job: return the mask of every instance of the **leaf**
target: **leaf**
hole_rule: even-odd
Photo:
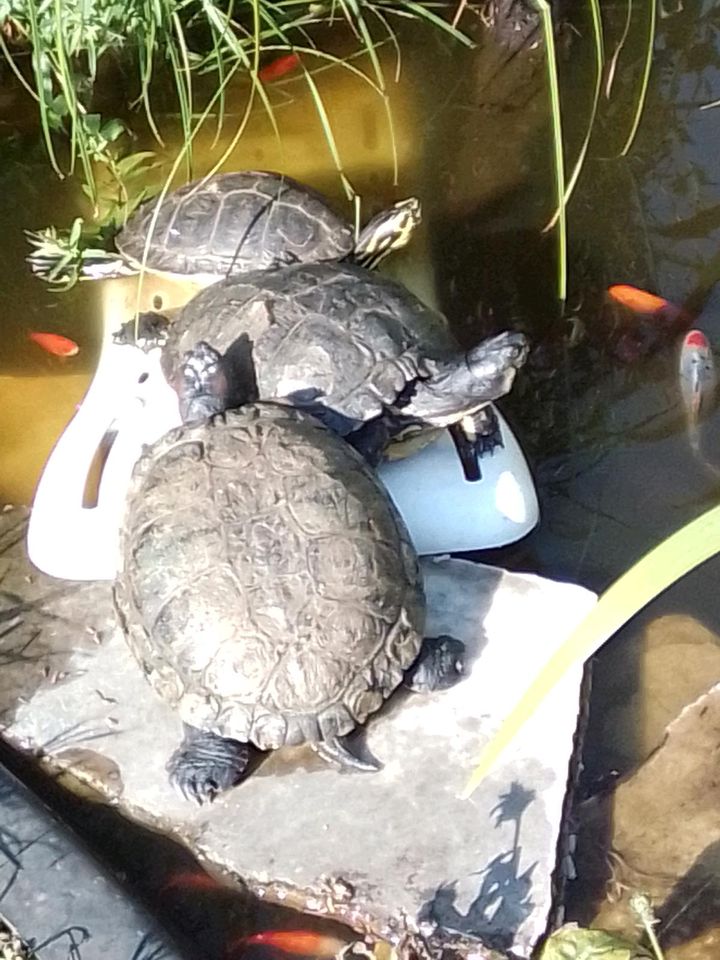
[[[125,131],[125,125],[118,118],[112,118],[103,125],[100,130],[100,135],[107,143],[111,143],[118,139]]]
[[[579,928],[576,924],[568,924],[555,931],[546,941],[540,954],[539,960],[645,960],[652,957],[644,948],[628,940],[601,930]]]
[[[720,506],[716,506],[684,526],[646,554],[604,592],[596,604],[573,632],[555,651],[530,681],[528,687],[506,716],[499,728],[481,752],[477,765],[461,795],[468,799],[515,737],[570,669],[585,661],[652,600],[695,568],[720,552]]]

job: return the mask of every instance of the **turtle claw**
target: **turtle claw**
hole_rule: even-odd
[[[219,794],[237,785],[243,778],[250,760],[250,749],[248,744],[187,726],[185,738],[166,765],[170,781],[185,799],[201,805],[213,802]]]
[[[473,483],[482,479],[482,473],[479,461],[485,456],[504,446],[498,418],[492,407],[488,405],[475,413],[465,417],[458,423],[452,424],[449,429],[467,481]]]

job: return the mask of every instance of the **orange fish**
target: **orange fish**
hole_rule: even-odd
[[[209,874],[199,871],[188,871],[186,872],[179,872],[171,876],[169,880],[160,888],[162,892],[177,888],[182,888],[196,891],[211,890],[216,890],[223,886]]]
[[[258,77],[263,83],[279,79],[296,68],[300,63],[300,56],[296,53],[292,53],[278,57],[269,63],[258,71]]]
[[[38,345],[52,355],[65,358],[77,355],[79,351],[79,346],[73,340],[58,334],[43,332],[30,332],[28,335],[30,340]]]
[[[627,284],[615,284],[608,287],[608,294],[612,299],[636,313],[641,314],[651,315],[668,308],[679,309],[663,298]]]
[[[301,930],[266,930],[240,939],[230,945],[231,952],[239,948],[257,945],[271,947],[295,956],[320,957],[326,958],[334,957],[346,943],[338,938],[317,932],[299,929]]]

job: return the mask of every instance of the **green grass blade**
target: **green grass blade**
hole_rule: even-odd
[[[226,74],[223,81],[224,85],[222,89],[218,88],[210,99],[193,130],[188,141],[184,143],[178,152],[163,185],[156,199],[156,204],[150,221],[141,264],[136,294],[135,315],[139,316],[142,291],[142,283],[146,270],[147,259],[162,202],[167,195],[175,176],[183,161],[185,153],[192,148],[192,142],[199,132],[208,116],[210,116],[216,104],[229,84],[238,72],[244,61],[238,61]]]
[[[39,98],[39,111],[41,128],[46,149],[53,169],[59,178],[63,179],[64,175],[59,166],[54,149],[50,127],[48,105],[46,98],[47,93],[45,75],[43,68],[43,56],[47,57],[43,50],[42,45],[35,40],[40,34],[37,18],[35,4],[31,1],[28,5],[28,16],[30,24],[31,42],[31,58],[35,82]]]
[[[303,64],[302,66],[303,72],[315,106],[323,131],[326,142],[346,195],[349,200],[353,200],[356,192],[345,172],[330,121],[320,92],[311,74]]]
[[[657,19],[657,0],[649,0],[648,32],[643,73],[638,101],[630,131],[626,141],[619,155],[624,157],[629,151],[634,140],[641,121],[648,90],[654,50]]]
[[[399,163],[395,130],[391,107],[381,64],[377,54],[375,41],[372,37],[357,0],[340,0],[347,11],[348,20],[354,17],[359,31],[363,46],[371,61],[376,78],[382,100],[390,137],[393,166],[393,184],[397,186],[399,175]]]
[[[597,110],[601,94],[604,65],[604,46],[602,20],[599,0],[589,0],[592,21],[595,53],[596,76],[592,103],[586,132],[573,170],[564,193],[564,204],[567,205],[573,192],[583,167],[594,127]],[[560,215],[560,205],[553,216],[542,232],[548,231],[554,227]]]
[[[562,124],[558,71],[551,8],[546,0],[532,0],[541,17],[546,48],[546,62],[550,99],[553,139],[557,209],[557,248],[558,269],[557,286],[558,298],[563,304],[567,296],[567,226],[565,196],[565,173]]]
[[[627,40],[632,19],[633,5],[633,0],[626,0],[627,5],[625,22],[622,34],[617,44],[614,52],[609,62],[607,79],[605,85],[605,96],[609,99],[614,80],[618,62],[623,49]]]
[[[2,31],[0,31],[0,51],[2,51],[8,65],[18,81],[24,89],[37,103],[41,100],[37,93],[27,81],[22,73],[17,66],[13,57],[5,41]]]
[[[455,27],[430,9],[428,5],[422,4],[413,0],[402,0],[399,7],[409,12],[417,19],[425,21],[453,37],[467,47],[472,48],[475,46],[474,42],[460,30]],[[534,2],[545,2],[545,0],[534,0]],[[399,11],[391,11],[386,11],[398,13]]]
[[[625,624],[652,600],[691,571],[720,552],[720,506],[716,506],[683,527],[645,555],[603,593],[593,609],[548,660],[532,681],[482,752],[477,765],[462,793],[464,799],[471,795],[521,729],[568,671],[589,658]]]
[[[182,25],[176,11],[171,15],[172,31],[166,34],[166,47],[174,76],[180,110],[183,135],[185,142],[189,140],[192,127],[192,116],[193,112],[192,101],[193,96],[192,85],[192,77]],[[187,179],[192,181],[192,149],[185,152]]]

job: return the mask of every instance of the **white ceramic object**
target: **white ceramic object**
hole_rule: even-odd
[[[28,531],[28,553],[32,563],[46,574],[68,580],[112,580],[116,574],[118,537],[128,482],[143,445],[152,442],[180,421],[176,396],[161,374],[158,350],[149,355],[132,346],[113,344],[109,323],[98,368],[85,398],[51,452],[37,486]],[[384,464],[378,472],[406,522],[419,554],[436,554],[490,548],[513,542],[528,533],[538,521],[538,505],[534,485],[522,451],[506,423],[500,418],[505,447],[482,459],[483,480],[475,483],[466,482],[452,441],[446,431],[438,439],[407,459]],[[88,476],[102,440],[115,436],[100,476],[96,506],[86,507],[82,504]]]

